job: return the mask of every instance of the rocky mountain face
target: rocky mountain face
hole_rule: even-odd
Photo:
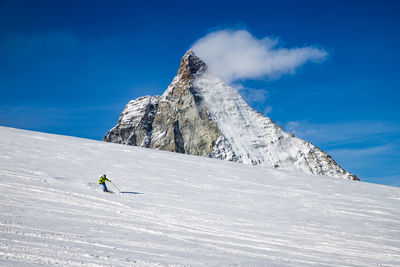
[[[108,132],[103,141],[112,142],[170,151],[202,156],[208,156],[213,149],[214,143],[221,134],[216,124],[209,116],[206,106],[202,102],[202,97],[196,90],[193,84],[195,76],[205,72],[208,67],[191,52],[186,54],[182,60],[178,73],[163,95],[154,97],[146,96],[129,102],[122,113],[116,126]]]
[[[355,180],[359,180],[356,176],[344,170],[329,155],[310,143],[286,132],[267,117],[249,107],[235,89],[225,84],[206,69],[207,65],[190,50],[183,57],[177,74],[162,96],[145,96],[129,102],[120,116],[117,125],[110,130],[103,140],[109,142],[124,144],[221,159],[256,165],[263,165],[306,173],[324,175]]]

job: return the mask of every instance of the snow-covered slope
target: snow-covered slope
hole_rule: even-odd
[[[293,134],[287,133],[270,119],[262,114],[255,111],[249,107],[235,89],[226,85],[211,74],[205,73],[195,80],[194,85],[197,90],[204,96],[205,102],[210,112],[212,118],[216,123],[222,134],[224,141],[218,139],[212,153],[213,157],[218,158],[233,160],[231,155],[238,157],[238,162],[256,165],[260,164],[288,170],[298,170],[310,174],[321,174],[334,177],[340,177],[353,179],[357,178],[343,169],[327,154],[307,141],[294,137]],[[226,153],[228,147],[231,149],[232,153]],[[227,140],[228,145],[224,144]]]
[[[344,170],[329,155],[310,143],[285,132],[269,118],[249,107],[235,89],[226,85],[207,70],[207,65],[190,50],[183,57],[177,74],[167,89],[161,97],[143,97],[129,102],[122,113],[116,126],[111,129],[104,138],[105,141],[138,146],[209,157],[256,165],[265,165],[270,167],[297,171],[309,174],[317,174],[354,180],[358,180],[358,177]]]
[[[324,177],[181,154],[76,138],[39,133],[0,127],[0,184],[2,189],[0,211],[0,266],[17,266],[55,264],[66,266],[232,266],[400,266],[400,189],[397,188]],[[97,183],[97,178],[106,171],[109,177],[124,193],[109,194],[103,193]],[[117,190],[109,184],[110,189]]]

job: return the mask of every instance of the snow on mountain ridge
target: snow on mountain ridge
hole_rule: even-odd
[[[225,138],[227,138],[237,158],[235,161],[256,165],[265,164],[277,168],[281,168],[291,170],[300,170],[310,174],[322,174],[330,176],[339,176],[351,178],[351,174],[345,171],[336,164],[331,157],[310,143],[285,132],[281,127],[276,125],[271,119],[254,110],[246,104],[242,97],[238,94],[237,90],[224,84],[216,77],[209,73],[205,73],[195,79],[194,86],[204,96],[205,104],[209,109],[212,118],[217,124]],[[213,154],[218,155],[214,158],[219,158],[226,159],[225,153],[220,154],[219,148],[215,147]]]
[[[135,100],[131,100],[126,106],[120,116],[117,125],[110,130],[110,138],[113,138],[114,142],[119,143],[123,143],[147,147],[150,142],[152,126],[152,122],[154,119],[154,113],[158,105],[159,96],[145,96],[139,98]],[[132,126],[136,130],[132,132]],[[137,140],[140,140],[140,143],[137,143]]]
[[[124,110],[120,117],[119,124],[108,132],[104,139],[106,141],[140,146],[202,156],[206,156],[256,165],[266,165],[271,167],[298,171],[306,173],[358,180],[358,177],[346,171],[337,164],[329,155],[310,143],[285,132],[270,119],[255,111],[246,103],[234,88],[226,85],[207,70],[207,65],[190,50],[183,57],[177,74],[162,96],[154,98],[153,108],[144,108],[141,101],[131,101]],[[128,121],[122,132],[118,125]],[[129,124],[132,117],[141,123],[135,125],[133,121]],[[148,115],[145,110],[151,110],[152,114]],[[137,127],[144,124],[148,127]],[[148,103],[149,99],[141,100]]]

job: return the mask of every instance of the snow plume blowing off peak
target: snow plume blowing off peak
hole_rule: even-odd
[[[195,42],[190,49],[206,62],[211,72],[225,82],[230,83],[242,79],[256,79],[261,78],[278,79],[282,74],[294,73],[297,68],[308,62],[323,62],[329,54],[323,48],[319,48],[315,46],[308,46],[292,48],[284,48],[278,46],[279,42],[277,38],[267,36],[261,39],[257,39],[247,31],[243,30],[220,30],[208,34]]]

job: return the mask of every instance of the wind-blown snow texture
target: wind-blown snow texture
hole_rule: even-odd
[[[262,165],[289,170],[294,170],[309,174],[316,174],[358,180],[358,177],[344,170],[329,155],[310,143],[285,132],[270,119],[252,109],[246,103],[234,88],[226,85],[208,71],[206,64],[192,52],[188,51],[183,58],[177,75],[161,97],[143,97],[129,102],[120,117],[117,125],[106,134],[104,141],[126,144],[222,159],[256,165]]]
[[[0,127],[0,184],[2,189],[0,211],[0,266],[18,266],[52,264],[67,266],[182,266],[237,266],[400,266],[400,188],[389,187],[269,168],[143,148]],[[110,178],[125,194],[105,194],[96,181],[106,170]]]

